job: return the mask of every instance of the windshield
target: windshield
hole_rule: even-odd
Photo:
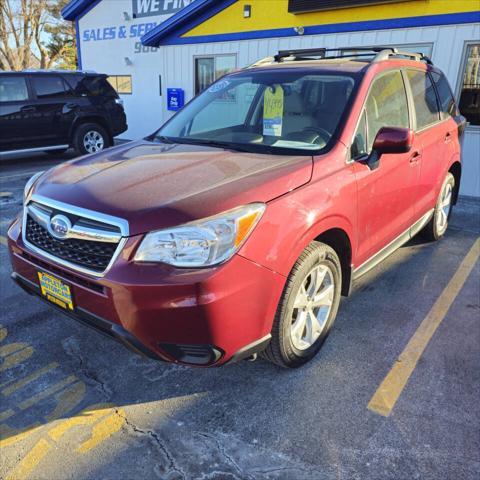
[[[302,71],[285,71],[254,72],[230,75],[222,78],[189,103],[153,136],[153,140],[165,142],[204,144],[224,147],[246,151],[267,151],[273,153],[285,154],[287,149],[298,153],[309,154],[327,147],[339,124],[354,87],[354,78],[343,74],[314,73]]]

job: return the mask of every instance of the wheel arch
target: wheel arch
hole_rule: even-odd
[[[349,236],[346,231],[341,228],[331,228],[316,236],[314,240],[328,245],[335,250],[340,260],[342,272],[342,288],[341,293],[344,297],[350,294],[352,278],[352,244]]]
[[[87,115],[81,116],[76,118],[72,125],[70,132],[70,140],[72,143],[74,138],[75,132],[80,125],[88,123],[95,123],[103,127],[106,131],[109,137],[110,144],[113,144],[113,137],[109,126],[107,121],[102,116],[98,115]]]
[[[453,205],[457,204],[459,193],[460,185],[462,169],[461,164],[459,160],[455,160],[451,165],[449,169],[449,172],[454,176],[455,180],[455,186],[453,200]]]

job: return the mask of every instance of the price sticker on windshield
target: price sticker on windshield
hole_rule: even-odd
[[[267,88],[264,95],[263,133],[265,135],[280,137],[282,134],[282,129],[284,105],[284,93],[283,88],[279,85],[275,85]]]

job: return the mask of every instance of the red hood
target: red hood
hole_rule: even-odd
[[[250,202],[266,202],[308,182],[312,174],[312,156],[283,156],[246,153],[207,147],[188,145],[157,144],[146,141],[139,141],[122,145],[103,152],[61,164],[45,173],[36,184],[35,193],[62,202],[122,218],[128,221],[131,235],[180,224],[212,215]]]

